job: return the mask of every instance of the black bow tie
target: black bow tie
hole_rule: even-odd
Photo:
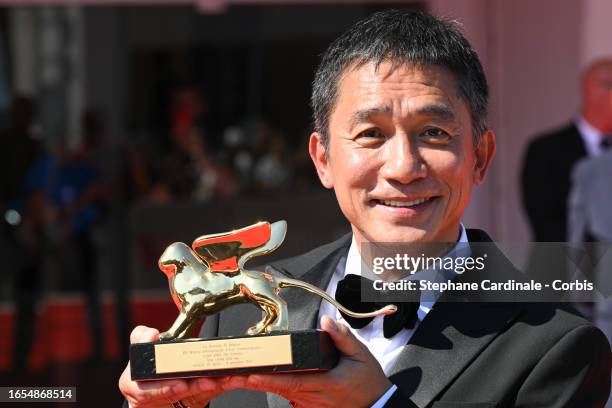
[[[419,301],[405,302],[388,302],[384,300],[387,293],[373,289],[373,281],[354,274],[348,274],[345,278],[338,283],[335,295],[335,299],[343,305],[352,311],[362,313],[368,313],[379,309],[389,304],[395,304],[399,309],[394,313],[384,317],[383,326],[383,333],[386,338],[391,338],[403,328],[413,328],[417,320],[417,313],[420,303]],[[354,318],[340,312],[343,318],[355,329],[359,329],[368,325],[374,318]],[[362,290],[362,284],[364,291],[371,291],[372,299],[380,299],[380,301],[372,302],[361,302]],[[411,291],[411,297],[418,300],[421,294],[417,291]]]

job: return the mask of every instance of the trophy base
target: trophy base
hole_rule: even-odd
[[[138,343],[130,345],[130,363],[132,380],[148,380],[210,376],[219,376],[236,374],[310,371],[323,371],[331,369],[337,364],[339,355],[328,333],[320,330],[304,330],[300,331],[277,332],[252,336],[178,340],[163,342]]]

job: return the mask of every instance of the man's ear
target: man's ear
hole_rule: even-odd
[[[491,162],[496,150],[496,141],[494,133],[489,130],[482,135],[477,146],[476,145],[475,154],[476,158],[473,179],[474,184],[479,185],[483,183]]]
[[[329,189],[333,188],[333,182],[330,171],[329,164],[329,160],[323,140],[322,136],[319,132],[314,132],[310,135],[309,146],[309,153],[317,171],[318,176],[323,186]]]

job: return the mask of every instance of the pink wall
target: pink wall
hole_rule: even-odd
[[[600,57],[605,56],[609,57],[612,56],[612,1],[608,0],[584,0],[583,4],[583,12],[582,16],[583,20],[582,53],[582,63],[587,64],[594,59]]]

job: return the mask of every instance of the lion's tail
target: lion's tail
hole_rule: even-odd
[[[351,311],[339,303],[333,298],[319,288],[315,286],[302,281],[286,278],[277,278],[279,283],[279,288],[285,288],[290,287],[303,289],[319,296],[333,305],[342,312],[351,317],[358,318],[369,318],[381,315],[388,315],[397,311],[397,307],[394,305],[388,305],[375,311],[367,313],[359,313]]]

